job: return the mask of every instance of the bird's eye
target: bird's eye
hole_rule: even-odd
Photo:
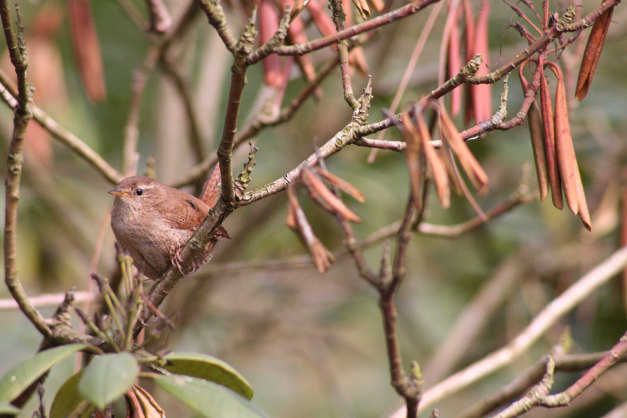
[[[141,196],[143,194],[143,190],[142,188],[138,188],[136,192],[137,197],[138,196]]]

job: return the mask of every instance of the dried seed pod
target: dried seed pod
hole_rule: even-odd
[[[477,190],[482,194],[486,192],[489,181],[489,178],[464,141],[445,109],[440,109],[439,112],[441,118],[443,139],[445,140],[457,157],[462,167]]]
[[[540,194],[540,200],[543,201],[546,197],[548,193],[548,177],[546,165],[546,160],[544,150],[544,140],[542,120],[539,108],[535,100],[531,105],[528,112],[528,122],[530,133],[537,177]]]
[[[309,191],[311,196],[316,202],[321,203],[321,206],[330,211],[337,214],[347,220],[358,223],[362,220],[353,212],[334,194],[327,187],[321,179],[317,177],[309,167],[305,167],[301,172],[301,179]]]
[[[597,18],[590,33],[583,57],[577,82],[575,97],[581,101],[586,96],[590,86],[599,61],[603,46],[607,35],[614,8],[613,6],[605,11],[602,15]]]
[[[579,200],[577,194],[577,180],[579,174],[570,131],[566,101],[566,97],[563,79],[561,72],[557,66],[553,65],[548,66],[555,74],[557,78],[557,84],[555,96],[554,130],[555,134],[555,144],[558,166],[560,173],[560,177],[566,200],[572,212],[576,215],[579,211]]]
[[[426,123],[422,114],[417,112],[416,114],[417,128],[422,149],[429,167],[431,171],[439,200],[443,208],[448,208],[450,205],[450,191],[446,169],[443,163],[439,158],[431,142],[431,137]]]
[[[362,204],[365,200],[363,194],[354,186],[345,180],[335,175],[330,172],[319,167],[316,168],[317,173],[321,175],[332,185],[349,194],[354,198]]]
[[[287,190],[288,200],[288,208],[286,220],[287,226],[296,232],[307,247],[312,257],[317,269],[320,273],[325,273],[335,260],[333,255],[322,243],[315,235],[302,210],[295,195],[294,189],[291,185]]]
[[[563,209],[563,204],[561,188],[561,184],[555,149],[554,126],[554,121],[552,103],[548,83],[542,72],[540,82],[542,121],[544,132],[544,146],[549,182],[551,188],[552,200],[554,206],[559,209]],[[544,62],[540,59],[539,65],[543,68]]]
[[[417,205],[422,206],[421,197],[422,177],[421,164],[420,143],[418,133],[413,124],[410,117],[407,113],[403,113],[401,117],[403,126],[404,126],[403,134],[406,144],[406,160],[409,173],[411,193]]]

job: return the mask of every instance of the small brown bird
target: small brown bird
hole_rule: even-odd
[[[111,225],[115,236],[122,249],[132,257],[137,268],[148,278],[156,279],[162,276],[172,263],[178,264],[177,256],[180,249],[189,239],[204,220],[210,208],[205,202],[183,191],[163,185],[152,178],[141,176],[124,178],[116,187],[108,192],[116,196],[111,216]],[[210,261],[218,237],[229,237],[222,227],[216,238],[208,243],[203,258],[195,261],[195,267]]]

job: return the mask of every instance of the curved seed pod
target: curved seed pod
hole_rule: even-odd
[[[595,21],[590,33],[584,53],[577,82],[575,97],[581,101],[587,94],[599,61],[602,50],[608,31],[614,8],[613,6],[607,10]]]
[[[536,101],[534,100],[529,109],[527,115],[527,119],[529,127],[537,178],[541,202],[545,199],[548,193],[548,177],[546,165],[546,160],[544,152],[544,138],[541,114]],[[519,67],[519,76],[524,94],[529,88],[528,83],[523,74],[523,70],[526,62]]]
[[[563,78],[561,71],[556,65],[549,65],[549,68],[555,73],[557,80],[557,84],[555,96],[554,130],[555,134],[555,145],[561,182],[568,205],[574,214],[579,214],[579,201],[577,191],[577,181],[581,182],[575,156],[569,124],[565,90]]]
[[[554,131],[554,122],[552,104],[548,84],[543,74],[541,74],[540,86],[542,119],[544,132],[544,147],[548,174],[552,197],[552,201],[554,206],[559,209],[563,209],[563,204],[561,186],[561,181],[559,175],[559,171],[556,158]],[[541,57],[539,64],[543,69],[544,62]]]

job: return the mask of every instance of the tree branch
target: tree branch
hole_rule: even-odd
[[[7,158],[7,171],[5,197],[4,256],[5,282],[11,294],[24,314],[44,337],[52,336],[52,330],[43,317],[29,299],[18,276],[17,267],[17,228],[18,204],[20,197],[20,184],[23,165],[23,144],[25,132],[28,124],[32,117],[32,86],[27,84],[26,73],[28,62],[23,35],[23,29],[20,22],[19,9],[17,10],[18,26],[18,34],[16,35],[13,29],[7,0],[0,0],[0,16],[11,60],[17,76],[18,86],[17,102],[14,108],[13,130]]]
[[[508,364],[523,353],[550,327],[592,293],[596,289],[607,282],[624,268],[627,264],[627,247],[622,247],[572,285],[558,297],[546,306],[521,333],[506,346],[494,352],[441,382],[425,392],[420,408],[427,408],[436,402],[464,388],[500,368]]]

